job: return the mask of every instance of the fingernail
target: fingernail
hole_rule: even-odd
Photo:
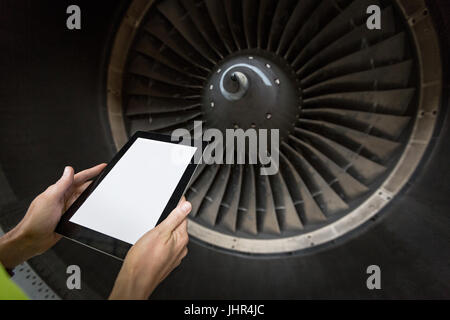
[[[190,211],[191,209],[191,203],[187,201],[186,201],[182,204],[181,208],[184,213],[186,213]]]
[[[63,175],[64,177],[68,175],[70,171],[70,167],[68,166],[66,166],[64,170]]]

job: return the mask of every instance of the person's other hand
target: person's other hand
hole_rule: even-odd
[[[147,299],[159,283],[163,281],[173,269],[179,265],[187,253],[188,234],[187,231],[187,216],[192,208],[191,204],[183,198],[178,205],[164,221],[141,237],[129,251],[125,259],[110,296],[110,299]]]
[[[6,268],[12,268],[24,261],[36,255],[41,254],[50,248],[60,240],[62,237],[54,232],[56,226],[65,210],[69,207],[90,184],[90,180],[99,174],[105,168],[106,164],[101,164],[91,168],[80,172],[75,175],[72,167],[66,167],[61,178],[33,200],[25,216],[17,226],[0,239],[0,261]]]

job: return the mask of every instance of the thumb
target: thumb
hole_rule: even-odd
[[[72,185],[74,181],[74,171],[72,167],[68,166],[66,166],[64,170],[63,174],[59,180],[55,183],[55,191],[60,195],[62,195],[67,192]]]
[[[187,201],[181,201],[178,205],[168,216],[161,224],[162,227],[166,230],[171,232],[172,231],[182,223],[189,213],[191,211],[192,207],[191,203]]]

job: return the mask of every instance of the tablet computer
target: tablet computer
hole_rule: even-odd
[[[175,208],[188,186],[207,143],[184,138],[173,142],[171,136],[145,132],[137,132],[131,138],[115,156],[102,172],[64,213],[55,231],[65,237],[122,260],[130,248],[140,237],[164,220],[171,211]]]

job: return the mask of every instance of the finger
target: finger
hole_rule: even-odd
[[[84,192],[87,188],[92,182],[93,181],[88,181],[86,182],[77,188],[75,192],[79,195]]]
[[[172,260],[171,263],[173,269],[175,269],[180,263],[182,259],[186,256],[187,252],[187,247],[182,247],[184,248],[180,248],[180,250],[174,255]]]
[[[70,198],[67,202],[67,206],[69,206],[73,204],[76,200],[87,188],[92,182],[93,181],[89,181],[87,182],[86,182],[82,185],[78,187],[77,188],[74,192]]]
[[[183,246],[187,245],[189,239],[187,231],[187,219],[185,219],[173,232],[173,234],[176,234],[176,242],[182,245]]]
[[[183,195],[178,204],[179,205],[185,201],[186,201],[185,195],[184,197]]]
[[[184,252],[183,254],[184,249],[177,254],[175,256],[174,254],[171,260],[168,264],[168,266],[164,272],[161,281],[163,280],[179,266],[180,265]],[[186,252],[187,254],[187,251]]]
[[[180,234],[185,233],[187,233],[187,219],[184,219],[176,228],[174,231],[175,232],[179,232]]]
[[[170,232],[176,229],[183,221],[189,213],[191,211],[192,207],[191,203],[187,201],[184,201],[179,204],[169,215],[164,221],[160,224],[163,229]]]
[[[84,170],[80,172],[75,175],[74,180],[75,184],[78,185],[82,184],[87,181],[92,179],[101,173],[101,172],[106,166],[105,162],[94,167]]]
[[[188,252],[188,248],[186,247],[184,247],[184,248],[180,253],[177,258],[176,263],[178,265],[180,264],[182,260],[186,257]]]
[[[166,276],[179,267],[182,261],[186,256],[188,252],[188,250],[186,246],[176,257],[176,259],[172,262],[172,266]]]
[[[185,218],[176,228],[174,231],[175,232],[181,236],[185,234],[187,235],[187,218]]]
[[[70,189],[73,184],[74,180],[74,171],[72,167],[68,166],[66,166],[64,170],[63,174],[59,180],[52,186],[51,191],[57,196],[62,196]]]
[[[185,247],[182,252],[181,255],[181,259],[183,259],[187,256],[188,252],[188,248],[186,247]]]

